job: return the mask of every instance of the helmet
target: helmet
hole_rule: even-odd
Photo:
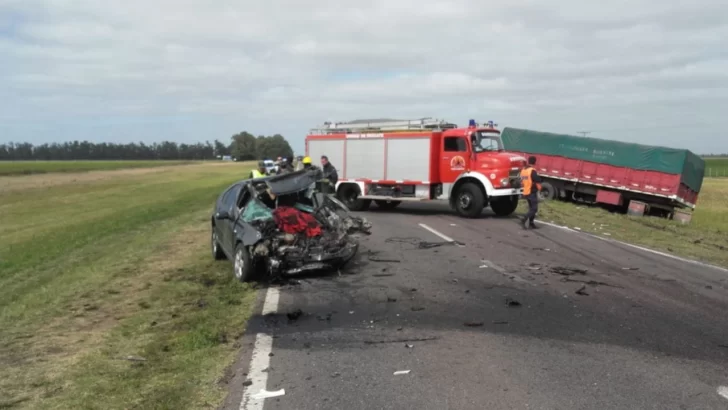
[[[312,162],[310,157],[306,156],[307,157],[304,157],[302,161],[304,165],[305,164],[311,164],[311,162]]]

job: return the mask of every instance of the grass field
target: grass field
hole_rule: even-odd
[[[12,175],[35,174],[62,172],[81,172],[99,170],[112,170],[132,168],[145,168],[193,163],[193,161],[150,161],[139,160],[135,161],[0,161],[0,176]]]
[[[0,356],[0,408],[65,409],[102,409],[159,408],[190,409],[215,408],[226,392],[216,384],[240,348],[234,344],[243,331],[255,298],[253,289],[232,279],[230,263],[212,261],[209,249],[209,217],[215,197],[234,180],[243,178],[250,165],[237,163],[211,163],[172,167],[166,163],[156,168],[73,174],[54,174],[0,177]],[[145,361],[127,361],[128,356],[141,356]]]
[[[708,177],[728,177],[728,158],[705,158],[706,165],[705,176]]]
[[[557,201],[544,202],[540,204],[539,219],[571,227],[580,227],[582,231],[649,247],[653,249],[722,266],[728,267],[728,202],[728,179],[712,178],[704,181],[695,212],[689,225],[683,225],[674,221],[652,217],[629,217],[625,215],[614,214],[597,207],[592,207]],[[525,213],[526,207],[521,203],[519,211]]]

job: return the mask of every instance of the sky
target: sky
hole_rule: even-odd
[[[471,0],[344,0],[332,1],[126,0],[120,3],[95,0],[0,0],[0,143],[24,141],[35,143],[81,140],[119,142],[173,140],[179,142],[226,140],[243,129],[257,135],[284,134],[298,154],[303,150],[306,131],[326,121],[342,121],[366,118],[440,118],[466,126],[470,118],[514,127],[574,134],[584,130],[594,137],[690,149],[698,153],[728,152],[728,138],[721,124],[728,111],[728,5],[725,0],[699,0],[671,3],[655,0],[592,2],[573,0]]]

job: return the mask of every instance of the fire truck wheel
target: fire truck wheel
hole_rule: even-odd
[[[375,200],[377,207],[383,210],[390,210],[395,208],[399,205],[400,205],[401,201],[395,201],[379,200]]]
[[[456,212],[463,217],[470,218],[474,218],[480,215],[486,203],[485,196],[479,187],[473,183],[464,183],[457,192],[454,203]]]
[[[518,205],[518,196],[510,196],[506,197],[502,197],[497,199],[492,199],[490,205],[493,212],[498,216],[503,217],[510,216],[516,209]]]
[[[552,184],[548,182],[543,182],[542,184],[541,191],[538,192],[539,199],[544,201],[553,200],[556,196],[556,191]]]
[[[343,184],[339,189],[337,193],[337,197],[346,205],[349,210],[357,212],[358,211],[366,211],[369,207],[371,203],[371,200],[358,198],[360,191],[358,186],[353,184]]]

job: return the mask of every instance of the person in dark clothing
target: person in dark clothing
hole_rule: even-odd
[[[538,193],[541,189],[542,180],[534,168],[537,159],[533,156],[528,157],[528,165],[521,171],[520,178],[522,182],[523,190],[523,197],[527,200],[529,209],[522,221],[524,229],[536,229],[537,227],[534,222],[538,209]]]
[[[327,156],[323,155],[321,158],[322,169],[323,173],[323,177],[329,181],[332,185],[336,184],[338,180],[338,176],[336,168],[330,163]]]
[[[284,157],[281,162],[279,169],[278,174],[284,174],[292,172],[294,172],[294,169],[290,159],[290,157]]]

